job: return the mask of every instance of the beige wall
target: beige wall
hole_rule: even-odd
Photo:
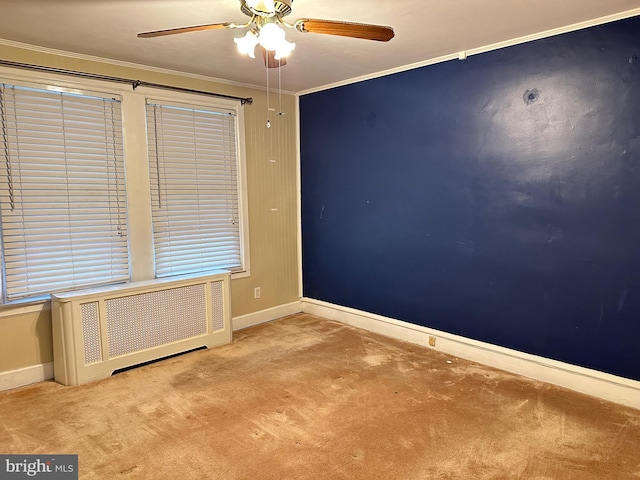
[[[282,95],[282,109],[287,115],[272,116],[270,129],[266,129],[267,109],[265,91],[186,77],[65,57],[0,45],[0,59],[126,78],[199,90],[253,98],[254,103],[245,107],[245,129],[249,219],[251,276],[232,280],[232,311],[234,317],[266,309],[298,300],[296,141],[296,121],[295,98],[291,95]],[[19,313],[25,308],[5,307],[0,307],[0,373],[52,361],[51,315],[47,305],[42,312]],[[253,299],[253,289],[261,286],[261,299]],[[272,92],[270,100],[271,106],[278,105],[278,95]]]

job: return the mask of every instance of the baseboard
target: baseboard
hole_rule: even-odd
[[[312,299],[304,298],[302,300],[233,318],[233,331],[239,330],[300,312],[309,313],[401,340],[438,350],[445,353],[524,376],[560,386],[606,400],[640,409],[640,382],[490,344],[362,311]],[[51,379],[54,372],[52,361],[12,371],[0,372],[0,391],[7,390]],[[436,347],[429,347],[429,336],[436,336]]]
[[[40,364],[6,372],[0,372],[0,391],[7,390],[31,384],[40,382],[54,378],[54,371],[53,362],[49,362],[44,364]]]
[[[640,382],[582,367],[490,344],[366,312],[307,298],[302,298],[302,311],[391,337],[437,350],[452,355],[506,371],[563,387],[609,401],[640,409]],[[435,348],[429,345],[429,336],[435,337]]]
[[[302,305],[301,301],[296,301],[288,304],[281,305],[267,309],[233,318],[232,323],[234,331],[240,330],[246,328],[270,321],[286,316],[302,312]]]

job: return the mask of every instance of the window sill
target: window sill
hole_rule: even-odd
[[[231,274],[231,280],[243,278],[250,277],[250,272],[247,270],[243,271],[233,272]]]

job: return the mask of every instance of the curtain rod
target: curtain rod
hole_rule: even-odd
[[[12,67],[39,71],[44,72],[68,75],[85,78],[115,82],[120,83],[131,84],[134,91],[137,87],[143,86],[163,89],[204,95],[227,99],[238,100],[243,104],[252,104],[254,98],[248,97],[240,97],[210,92],[179,87],[123,78],[63,69],[9,61],[0,59],[0,65]]]

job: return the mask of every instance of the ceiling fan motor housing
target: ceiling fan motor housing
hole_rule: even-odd
[[[259,12],[249,6],[245,0],[240,0],[241,6],[241,11],[246,15],[250,17],[254,15],[263,16],[274,16],[285,17],[291,13],[293,0],[275,0],[274,3],[275,8],[273,14],[268,14],[261,12]]]

